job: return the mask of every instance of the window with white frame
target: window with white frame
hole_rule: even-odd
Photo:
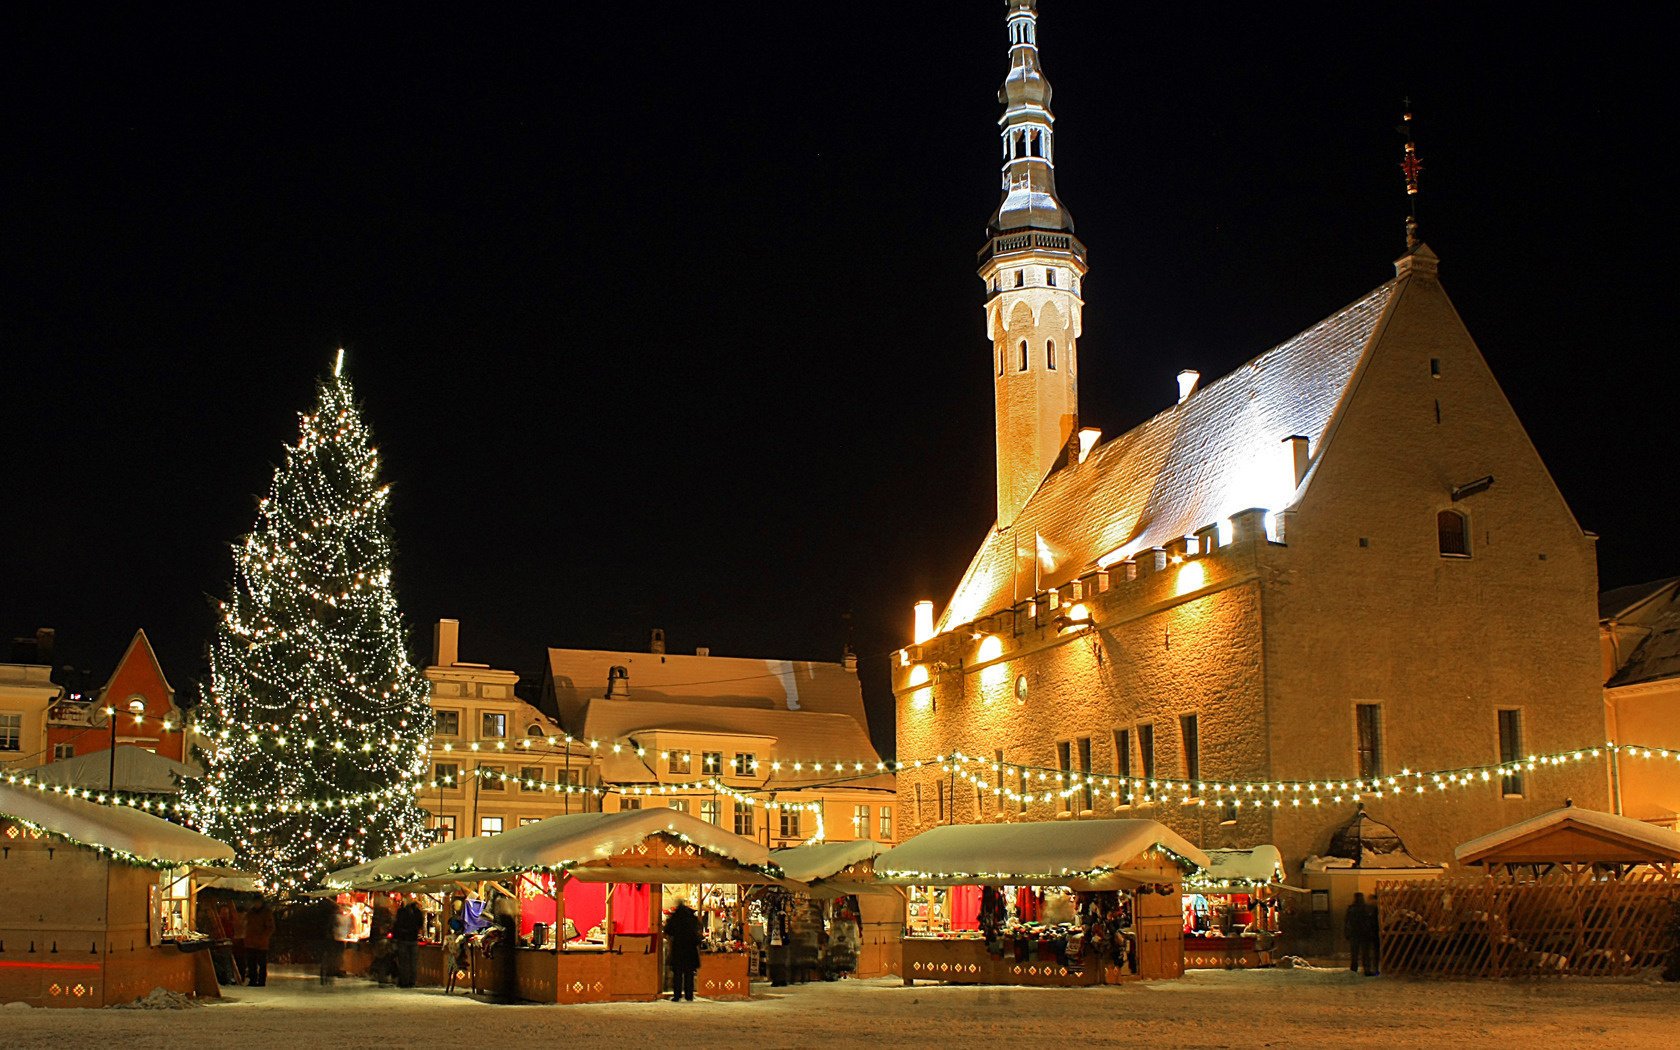
[[[479,836],[484,837],[493,837],[500,834],[504,831],[504,817],[480,817]]]
[[[685,814],[689,814],[689,802],[685,799],[671,799],[668,803],[668,808],[674,811],[680,812]]]
[[[668,772],[672,774],[690,774],[692,770],[692,754],[688,749],[668,751]]]
[[[722,775],[722,751],[704,751],[702,757],[702,773],[712,775]]]
[[[784,838],[802,838],[801,817],[801,810],[793,807],[785,807],[780,810],[779,818],[780,836]]]
[[[457,710],[435,710],[435,735],[442,737],[458,737],[460,733],[460,724],[461,712]]]
[[[520,786],[523,791],[540,792],[544,790],[544,769],[539,766],[521,766],[519,774]]]
[[[486,712],[481,715],[481,739],[504,739],[507,734],[507,717],[506,713]]]
[[[505,768],[495,765],[480,765],[477,769],[481,790],[486,791],[505,791]]]
[[[752,837],[755,833],[754,808],[750,803],[735,802],[733,812],[733,829],[735,834],[745,837]]]
[[[14,712],[0,712],[0,751],[20,751],[22,746],[21,739],[23,719],[22,713]]]
[[[738,777],[748,777],[755,774],[757,765],[756,755],[749,753],[735,753],[733,757],[733,765],[734,775]]]
[[[55,761],[71,758],[75,756],[75,745],[72,743],[60,743],[53,746],[53,756]]]
[[[435,840],[440,842],[455,840],[457,832],[457,819],[454,814],[434,816],[432,825]]]
[[[891,806],[881,806],[879,810],[879,840],[884,841],[890,841],[893,837],[893,811]]]
[[[716,825],[720,824],[720,803],[715,799],[703,799],[700,804],[700,818],[710,824]]]
[[[855,839],[869,839],[871,830],[871,806],[866,805],[855,805],[852,821],[853,833]]]
[[[440,787],[451,788],[459,786],[459,766],[454,763],[437,763],[434,768],[434,780]]]

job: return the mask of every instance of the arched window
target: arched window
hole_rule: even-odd
[[[1018,371],[1027,371],[1029,367],[1029,356],[1028,343],[1023,339],[1019,345],[1019,358]]]
[[[1454,510],[1443,510],[1437,514],[1438,537],[1440,554],[1444,556],[1468,557],[1470,553],[1468,547],[1468,529],[1466,516]]]
[[[1048,370],[1056,370],[1057,366],[1056,353],[1056,346],[1053,340],[1048,340],[1046,344],[1046,366]]]

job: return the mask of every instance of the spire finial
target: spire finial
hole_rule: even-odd
[[[1419,244],[1418,200],[1420,177],[1423,166],[1417,152],[1413,131],[1413,118],[1409,97],[1403,100],[1403,124],[1397,129],[1406,139],[1401,167],[1405,178],[1410,210],[1406,223],[1406,241],[1408,251],[1415,250]]]
[[[341,377],[344,361],[345,351],[341,346],[337,351],[333,368],[333,374],[335,378]]]

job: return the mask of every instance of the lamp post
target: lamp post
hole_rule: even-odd
[[[117,714],[115,707],[105,707],[110,735],[108,751],[109,755],[108,770],[108,791],[114,795],[114,779],[116,746]],[[127,704],[128,711],[135,716],[138,721],[145,711],[145,701],[139,697],[134,697]]]

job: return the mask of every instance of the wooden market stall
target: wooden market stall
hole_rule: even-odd
[[[855,945],[849,946],[855,958],[849,968],[837,963],[831,968],[864,978],[899,974],[906,901],[904,889],[876,879],[873,860],[888,847],[868,839],[862,840],[811,843],[772,851],[771,858],[787,879],[804,885],[801,895],[810,901],[828,927],[828,947],[832,955],[837,948],[845,949],[855,923]]]
[[[131,807],[100,804],[71,796],[0,782],[0,884],[7,890],[7,906],[0,920],[0,1003],[17,1001],[43,1006],[106,1006],[130,1001],[159,988],[190,995],[217,995],[206,952],[185,952],[179,946],[192,940],[194,867],[232,860],[232,847]]]
[[[1273,965],[1279,930],[1280,892],[1305,892],[1285,885],[1281,852],[1275,846],[1267,844],[1245,849],[1207,849],[1210,864],[1185,881],[1182,900],[1185,968],[1242,969]]]
[[[902,977],[907,985],[918,979],[957,983],[1088,985],[1183,975],[1183,955],[1180,892],[1183,874],[1209,864],[1207,855],[1159,822],[1145,819],[1103,819],[1078,821],[944,826],[927,831],[874,859],[877,879],[909,888],[910,904],[902,950]]]
[[[1527,819],[1460,845],[1454,855],[1460,864],[1483,871],[1459,874],[1427,884],[1386,883],[1377,889],[1383,972],[1456,977],[1627,976],[1660,966],[1668,948],[1666,927],[1680,897],[1680,832],[1614,814],[1566,806]]]
[[[497,944],[475,958],[475,985],[485,991],[500,988],[511,956],[519,998],[540,1002],[650,1001],[667,987],[662,917],[682,897],[701,911],[704,941],[695,991],[710,998],[746,997],[750,991],[742,895],[716,893],[718,886],[783,885],[764,846],[676,810],[652,809],[556,816],[492,837],[459,839],[407,855],[383,859],[328,876],[329,888],[442,893],[457,900],[469,934],[474,926],[491,927],[502,908],[514,912],[519,938],[512,952]],[[429,984],[443,981],[442,949],[434,945],[422,950],[420,973]],[[453,905],[443,914],[458,916]]]

